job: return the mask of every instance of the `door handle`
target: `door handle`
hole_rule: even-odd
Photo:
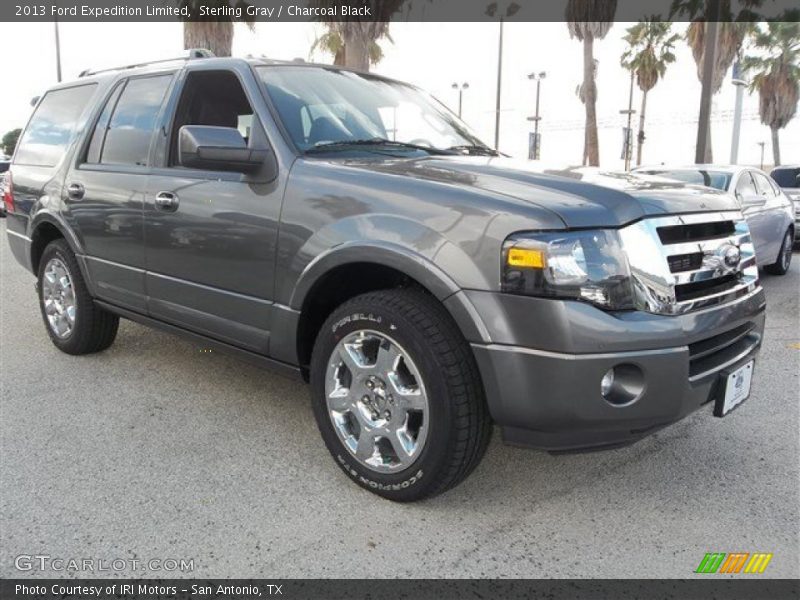
[[[70,199],[75,200],[80,200],[84,197],[85,189],[83,185],[79,183],[70,183],[67,188],[67,194]]]
[[[179,204],[179,200],[177,195],[171,192],[162,191],[157,193],[155,197],[155,207],[160,210],[171,212],[177,210]]]

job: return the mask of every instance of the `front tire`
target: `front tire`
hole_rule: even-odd
[[[94,353],[107,349],[113,342],[117,334],[119,318],[95,305],[83,278],[74,254],[63,239],[57,239],[48,244],[44,250],[39,264],[38,277],[38,290],[41,313],[47,331],[54,345],[66,353],[76,355]]]
[[[441,304],[424,292],[410,289],[394,289],[367,293],[352,299],[337,308],[325,322],[316,340],[311,363],[311,382],[314,414],[324,441],[337,464],[361,487],[394,501],[408,502],[439,494],[456,485],[471,473],[480,461],[489,442],[492,428],[476,363],[467,343]]]
[[[765,267],[765,271],[768,273],[781,276],[786,274],[790,268],[792,257],[792,253],[794,242],[794,237],[791,228],[786,231],[776,262]]]

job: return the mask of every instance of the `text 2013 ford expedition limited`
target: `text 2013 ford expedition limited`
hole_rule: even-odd
[[[721,416],[746,399],[764,326],[765,303],[748,228],[732,198],[703,188],[623,177],[616,188],[531,171],[488,148],[453,114],[416,87],[378,76],[318,65],[210,57],[196,50],[189,58],[92,73],[48,90],[38,102],[13,159],[7,194],[8,236],[14,256],[35,275],[45,328],[56,347],[74,355],[101,351],[114,342],[119,316],[180,333],[309,380],[318,427],[335,462],[357,484],[392,500],[411,501],[442,492],[464,479],[478,465],[496,423],[507,442],[556,452],[629,444],[703,406]]]

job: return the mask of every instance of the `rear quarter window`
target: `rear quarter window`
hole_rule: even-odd
[[[18,147],[14,160],[15,164],[50,167],[56,166],[63,157],[76,131],[80,118],[90,101],[96,89],[96,84],[87,84],[73,87],[48,91],[39,103],[26,128]]]

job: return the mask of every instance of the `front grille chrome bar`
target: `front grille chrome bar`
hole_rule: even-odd
[[[754,248],[746,222],[739,211],[718,212],[648,218],[620,230],[620,237],[628,258],[634,285],[634,304],[637,309],[657,314],[676,315],[732,301],[752,292],[760,286]],[[671,265],[685,255],[703,254],[701,266],[693,270],[672,272]],[[703,232],[703,237],[692,239],[693,232]],[[716,237],[708,237],[708,231],[717,231]],[[677,242],[663,244],[662,237]],[[660,231],[670,231],[670,236],[660,235]],[[701,290],[707,286],[709,291],[704,295]]]

